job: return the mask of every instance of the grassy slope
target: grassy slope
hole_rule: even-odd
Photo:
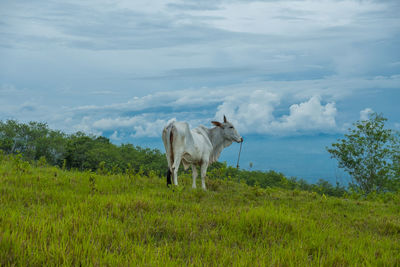
[[[182,179],[184,186],[173,191],[166,188],[164,179],[153,177],[137,177],[129,178],[123,175],[103,176],[91,173],[65,171],[52,167],[33,167],[15,160],[3,160],[0,164],[0,265],[37,265],[108,265],[112,266],[141,265],[151,266],[172,265],[232,265],[236,266],[295,265],[384,265],[393,266],[400,265],[400,204],[398,200],[385,203],[329,198],[306,192],[254,188],[241,184],[223,181],[208,181],[209,191],[193,190],[189,187],[190,181],[188,177]]]

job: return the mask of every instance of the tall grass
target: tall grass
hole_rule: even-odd
[[[207,181],[208,191],[190,189],[191,179],[189,175],[181,175],[182,185],[174,190],[166,188],[165,181],[153,175],[102,175],[91,172],[65,171],[55,167],[28,164],[17,157],[0,157],[0,266],[55,266],[60,265],[105,266],[175,266],[190,265],[275,266],[296,266],[319,265],[328,266],[363,265],[400,266],[400,198],[398,194],[386,202],[344,199],[322,196],[304,191],[276,189],[264,189],[230,181],[216,180]]]

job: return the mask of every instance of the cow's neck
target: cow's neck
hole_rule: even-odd
[[[232,141],[229,140],[223,137],[222,130],[220,127],[215,127],[209,130],[209,137],[213,147],[212,155],[210,157],[210,163],[216,162],[218,159],[223,149],[228,146],[232,144]]]

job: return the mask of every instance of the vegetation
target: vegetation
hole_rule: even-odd
[[[41,160],[51,165],[66,169],[72,169],[94,171],[100,174],[129,174],[138,173],[146,175],[155,174],[161,176],[167,172],[167,162],[163,153],[156,149],[143,148],[129,144],[123,144],[119,146],[112,144],[108,138],[100,136],[89,135],[79,132],[70,135],[49,129],[46,123],[31,122],[26,124],[11,120],[0,122],[0,149],[7,155],[20,153],[23,159],[30,162]],[[304,180],[285,177],[282,173],[272,172],[238,170],[223,163],[217,163],[210,166],[208,176],[217,179],[226,179],[259,186],[263,188],[274,187],[312,191],[322,194],[337,196],[342,196],[346,191],[344,187],[338,184],[334,187],[329,183],[321,179],[317,184],[309,184]]]
[[[355,183],[353,186],[359,189],[367,194],[373,191],[379,192],[386,191],[395,191],[400,189],[399,161],[400,155],[398,136],[390,129],[384,129],[384,123],[387,119],[378,113],[373,113],[368,120],[358,121],[353,124],[355,128],[349,129],[349,133],[337,143],[332,144],[332,147],[327,149],[330,154],[331,152],[332,157],[337,159],[340,167],[345,169],[352,177]]]
[[[24,160],[32,162],[38,160],[43,157],[49,164],[69,169],[88,170],[95,171],[101,167],[102,171],[117,173],[127,172],[128,168],[137,172],[141,169],[146,175],[151,171],[165,172],[167,165],[164,154],[156,149],[143,148],[129,144],[125,144],[118,146],[112,144],[108,138],[100,136],[89,135],[79,132],[70,135],[49,129],[46,123],[30,122],[26,124],[11,120],[4,122],[0,121],[0,150],[2,150],[7,154],[15,154],[20,153]]]
[[[311,184],[302,179],[288,178],[283,174],[275,171],[254,171],[240,170],[230,166],[225,163],[215,163],[206,175],[211,179],[218,179],[229,180],[239,182],[243,182],[251,186],[257,186],[263,188],[277,187],[287,189],[294,189],[318,193],[333,196],[343,196],[347,192],[344,186],[337,184],[333,186],[327,181],[321,179],[315,184]]]
[[[165,187],[165,181],[154,174],[99,174],[92,171],[64,170],[60,167],[48,166],[43,160],[31,163],[24,161],[20,155],[0,155],[0,266],[52,266],[67,265],[96,266],[180,266],[184,265],[209,266],[223,265],[244,266],[308,266],[312,265],[333,266],[400,266],[400,195],[392,193],[369,195],[369,200],[354,200],[352,195],[347,198],[336,198],[296,189],[262,188],[232,181],[212,178],[207,179],[208,191],[191,189],[191,174],[181,174],[181,186],[172,190]]]

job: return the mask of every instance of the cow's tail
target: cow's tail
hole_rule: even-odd
[[[172,183],[172,178],[171,180],[172,172],[172,167],[174,163],[174,159],[173,142],[174,137],[173,128],[174,128],[173,124],[171,124],[167,126],[166,131],[166,150],[169,164],[167,172],[167,186],[169,187]]]
[[[168,168],[167,173],[166,177],[167,175],[167,187],[171,187],[170,186],[172,183],[171,176],[172,172],[171,172],[170,168]]]

